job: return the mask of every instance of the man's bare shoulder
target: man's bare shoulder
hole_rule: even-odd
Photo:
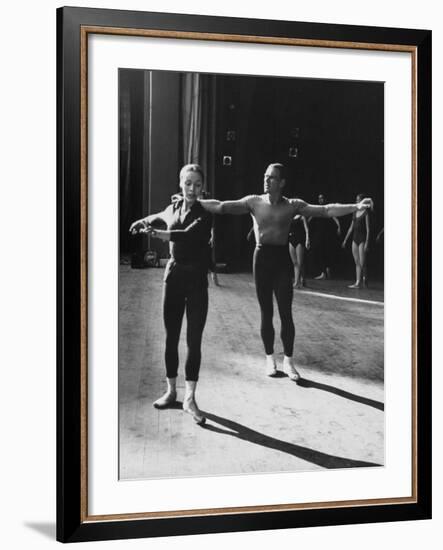
[[[303,200],[299,198],[290,198],[285,200],[289,201],[288,202],[293,208],[295,213],[300,213],[301,210],[305,207],[307,203]]]
[[[264,200],[266,195],[262,194],[263,195],[252,194],[244,197],[244,200],[251,201],[262,201]]]
[[[264,202],[265,196],[266,195],[260,195],[253,194],[245,196],[241,199],[242,202],[250,208],[252,208]]]

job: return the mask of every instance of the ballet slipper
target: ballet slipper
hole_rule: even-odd
[[[159,409],[166,408],[171,405],[175,403],[177,398],[177,394],[176,391],[173,391],[167,390],[164,395],[155,401],[154,401],[153,405],[154,407]]]
[[[190,399],[183,400],[183,409],[187,414],[191,415],[194,421],[198,425],[204,425],[206,421],[205,417],[198,407],[194,399]]]
[[[176,377],[174,378],[167,378],[167,391],[158,399],[153,403],[153,407],[160,409],[165,408],[175,403],[177,398],[176,385]]]
[[[361,288],[361,283],[355,282],[357,283],[351,284],[353,285],[348,285],[348,288],[353,289],[357,289]]]
[[[197,382],[195,381],[185,381],[185,396],[183,402],[183,411],[192,416],[193,419],[196,424],[201,426],[205,424],[206,419],[202,412],[198,407],[195,400],[195,393]]]
[[[265,372],[266,376],[272,377],[276,376],[277,372],[277,369],[275,359],[273,354],[266,356],[266,363]]]
[[[294,364],[293,358],[292,358],[285,356],[283,362],[283,369],[284,371],[290,379],[291,380],[297,382],[299,381],[301,377],[299,373],[295,367]]]

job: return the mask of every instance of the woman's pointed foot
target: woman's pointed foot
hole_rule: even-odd
[[[293,359],[289,357],[285,356],[283,360],[283,371],[286,373],[290,380],[297,382],[299,381],[301,377],[295,366]]]
[[[194,399],[192,398],[185,398],[183,402],[183,411],[192,416],[197,425],[204,425],[206,421],[205,417],[198,407]]]
[[[353,289],[357,289],[361,288],[361,283],[357,282],[351,285],[348,285],[348,288]]]

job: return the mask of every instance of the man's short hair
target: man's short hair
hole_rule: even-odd
[[[203,170],[201,166],[197,164],[191,163],[192,164],[187,164],[185,165],[181,168],[179,176],[180,180],[181,180],[185,173],[190,172],[197,172],[200,176],[202,180],[203,183],[204,181],[204,174]]]
[[[275,168],[276,168],[279,170],[280,178],[286,180],[286,168],[283,164],[279,163],[272,163],[268,166]]]

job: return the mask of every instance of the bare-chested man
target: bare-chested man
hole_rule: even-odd
[[[292,314],[292,306],[293,290],[292,285],[293,271],[288,244],[288,238],[291,221],[297,213],[307,217],[338,217],[372,207],[372,199],[365,199],[357,204],[341,204],[311,205],[299,199],[289,199],[281,195],[285,184],[285,167],[281,164],[275,163],[268,166],[264,175],[264,195],[250,195],[234,201],[201,200],[202,206],[210,212],[218,214],[243,214],[248,213],[252,216],[256,245],[253,261],[253,272],[257,295],[261,313],[261,333],[266,355],[266,375],[275,377],[277,370],[274,355],[273,296],[275,294],[281,321],[281,335],[284,351],[283,369],[291,380],[298,381],[300,377],[293,360],[293,348],[295,332]]]

